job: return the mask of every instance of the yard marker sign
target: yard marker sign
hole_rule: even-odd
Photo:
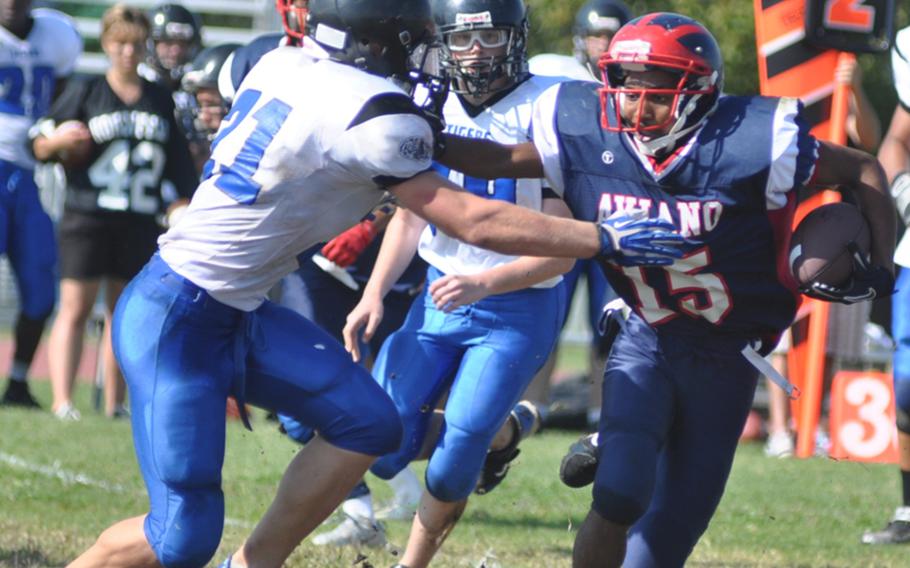
[[[848,106],[849,86],[835,85],[834,72],[840,59],[855,57],[852,53],[887,51],[893,39],[893,0],[753,0],[761,93],[765,95],[799,97],[805,105],[804,116],[817,138],[842,144],[846,142],[845,124]],[[790,380],[798,385],[804,396],[793,404],[798,427],[796,456],[809,458],[814,452],[814,438],[821,407],[829,307],[827,303],[804,298],[793,329],[792,345],[788,358]],[[840,200],[839,193],[832,191],[823,191],[802,203],[796,212],[794,226],[813,208]]]

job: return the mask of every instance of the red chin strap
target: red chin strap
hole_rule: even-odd
[[[306,20],[308,11],[307,6],[308,2],[304,0],[302,6],[298,6],[294,4],[294,0],[276,0],[276,8],[280,16],[284,30],[287,36],[294,39],[298,43],[303,40],[305,34]],[[297,23],[296,30],[291,24],[292,21]]]

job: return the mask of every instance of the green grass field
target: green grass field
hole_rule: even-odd
[[[764,459],[759,444],[747,444],[740,448],[727,492],[712,524],[691,557],[691,566],[910,566],[910,548],[869,548],[858,543],[862,530],[882,525],[892,511],[899,491],[895,467],[839,462],[820,458],[805,461]],[[144,512],[147,502],[132,452],[128,422],[109,422],[88,410],[88,388],[82,386],[78,403],[85,415],[80,423],[61,423],[49,414],[0,408],[0,566],[61,566],[78,554],[111,522]],[[556,473],[560,457],[577,433],[548,431],[527,441],[514,469],[503,485],[490,495],[472,499],[465,516],[437,558],[436,567],[543,568],[569,566],[575,530],[585,514],[590,497],[588,490],[572,490],[560,485]],[[259,415],[252,434],[231,423],[224,477],[228,522],[218,560],[237,545],[268,504],[284,466],[297,449]],[[362,557],[354,550],[324,550],[304,543],[290,560],[290,567],[387,567],[395,563],[394,552],[367,550]],[[393,522],[387,526],[391,543],[404,546],[409,523]],[[383,482],[376,480],[371,484],[379,502],[391,494]],[[43,402],[50,400],[47,383],[38,383],[35,388]]]

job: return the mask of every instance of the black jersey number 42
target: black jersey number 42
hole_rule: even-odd
[[[96,159],[88,170],[88,177],[93,186],[101,188],[96,202],[101,209],[116,211],[132,211],[139,214],[152,215],[158,213],[160,200],[156,193],[160,191],[161,180],[165,164],[165,157],[163,149],[160,144],[148,141],[141,141],[131,150],[129,140],[116,140],[111,142],[102,154]]]

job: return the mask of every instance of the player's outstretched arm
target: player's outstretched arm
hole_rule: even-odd
[[[383,318],[383,299],[404,272],[415,254],[420,234],[426,225],[426,221],[402,208],[398,208],[386,227],[381,247],[369,279],[359,302],[348,315],[342,333],[345,347],[356,363],[360,360],[358,336],[363,328],[363,340],[369,342]]]
[[[469,244],[511,255],[546,256],[576,258],[589,258],[598,254],[602,248],[597,224],[550,216],[498,200],[489,200],[470,194],[433,172],[428,171],[389,188],[403,206],[437,226],[449,235]]]
[[[874,265],[882,267],[894,274],[893,257],[896,235],[896,212],[889,191],[886,175],[881,165],[874,157],[864,152],[824,141],[819,141],[819,153],[813,184],[822,187],[840,187],[853,193],[860,208],[869,225],[872,236],[871,260]]]
[[[528,178],[544,178],[543,166],[538,151],[531,141],[515,145],[504,145],[490,140],[472,139],[445,134],[445,152],[436,159],[441,163],[468,176],[484,179],[507,178],[511,179]]]
[[[574,260],[566,258],[523,256],[510,262],[470,275],[460,275],[450,274],[437,279],[431,284],[429,291],[437,308],[447,312],[462,306],[476,302],[488,296],[521,290],[568,272],[574,264]],[[571,213],[564,201],[554,198],[544,199],[542,210],[546,214],[571,219]]]

